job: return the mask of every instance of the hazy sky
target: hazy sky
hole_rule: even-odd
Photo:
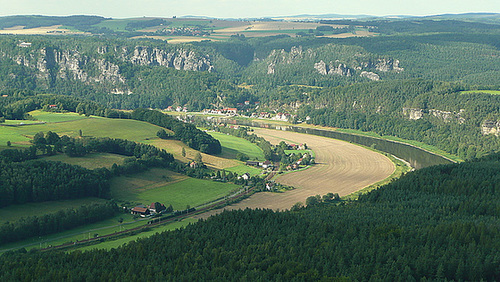
[[[487,12],[493,12],[500,13],[500,0],[41,0],[0,0],[0,15],[70,15],[81,14],[120,18],[144,16],[150,16],[167,17],[189,15],[233,18],[252,17],[281,16],[304,14],[364,14],[381,16],[386,15],[428,15],[448,13]]]

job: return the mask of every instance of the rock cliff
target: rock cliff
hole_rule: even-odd
[[[332,62],[328,65],[322,60],[318,63],[314,63],[314,67],[320,74],[325,75],[337,75],[351,77],[353,72],[350,68],[348,68],[346,64],[337,61],[335,66],[333,62]]]
[[[152,66],[162,66],[179,70],[200,71],[213,71],[214,69],[210,60],[209,56],[200,55],[193,51],[182,48],[175,49],[168,51],[149,47],[137,46],[130,50],[126,47],[98,46],[94,53],[90,52],[83,53],[75,49],[68,49],[44,47],[38,50],[34,49],[27,54],[19,54],[17,55],[5,54],[18,64],[29,68],[35,70],[38,79],[48,81],[58,79],[70,79],[79,80],[83,82],[105,82],[115,84],[126,84],[126,79],[122,74],[118,65],[112,61],[122,61],[137,65]],[[109,57],[115,58],[109,61]]]
[[[496,136],[500,136],[500,121],[489,120],[485,120],[482,124],[481,126],[481,130],[483,135],[487,135],[492,134]]]
[[[408,118],[412,120],[417,120],[422,118],[426,116],[431,116],[442,120],[446,122],[453,122],[451,121],[457,122],[461,124],[467,121],[462,116],[465,111],[466,110],[462,109],[458,112],[454,112],[438,110],[434,109],[427,110],[415,108],[403,108],[403,115]]]

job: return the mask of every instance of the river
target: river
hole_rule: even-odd
[[[435,165],[452,163],[452,161],[448,159],[417,147],[402,143],[378,138],[334,131],[303,127],[263,123],[232,119],[224,119],[223,121],[227,123],[256,127],[296,132],[327,137],[345,141],[352,143],[374,148],[374,149],[391,154],[408,162],[413,168],[418,169]]]

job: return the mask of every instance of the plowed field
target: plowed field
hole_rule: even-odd
[[[288,143],[306,143],[316,154],[316,164],[309,169],[278,176],[277,182],[298,188],[284,193],[258,193],[245,200],[225,208],[230,209],[258,208],[288,209],[297,202],[305,203],[306,198],[313,195],[323,195],[330,192],[344,196],[389,177],[395,168],[392,162],[383,155],[350,143],[329,138],[284,131],[264,129],[256,129],[255,133],[276,144],[283,140]]]

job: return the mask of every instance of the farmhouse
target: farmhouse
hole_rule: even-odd
[[[260,163],[257,161],[246,161],[246,165],[253,166],[260,166]]]
[[[137,214],[143,217],[150,214],[150,210],[145,206],[144,205],[140,205],[131,209],[131,214]]]
[[[273,167],[273,163],[267,160],[268,161],[263,162],[261,166],[264,168],[266,168]]]
[[[248,173],[244,173],[244,174],[239,177],[243,179],[245,180],[248,180],[250,178],[250,174]]]
[[[153,202],[149,207],[149,211],[152,213],[157,213],[161,211],[166,209],[166,207],[162,204],[158,202]]]

